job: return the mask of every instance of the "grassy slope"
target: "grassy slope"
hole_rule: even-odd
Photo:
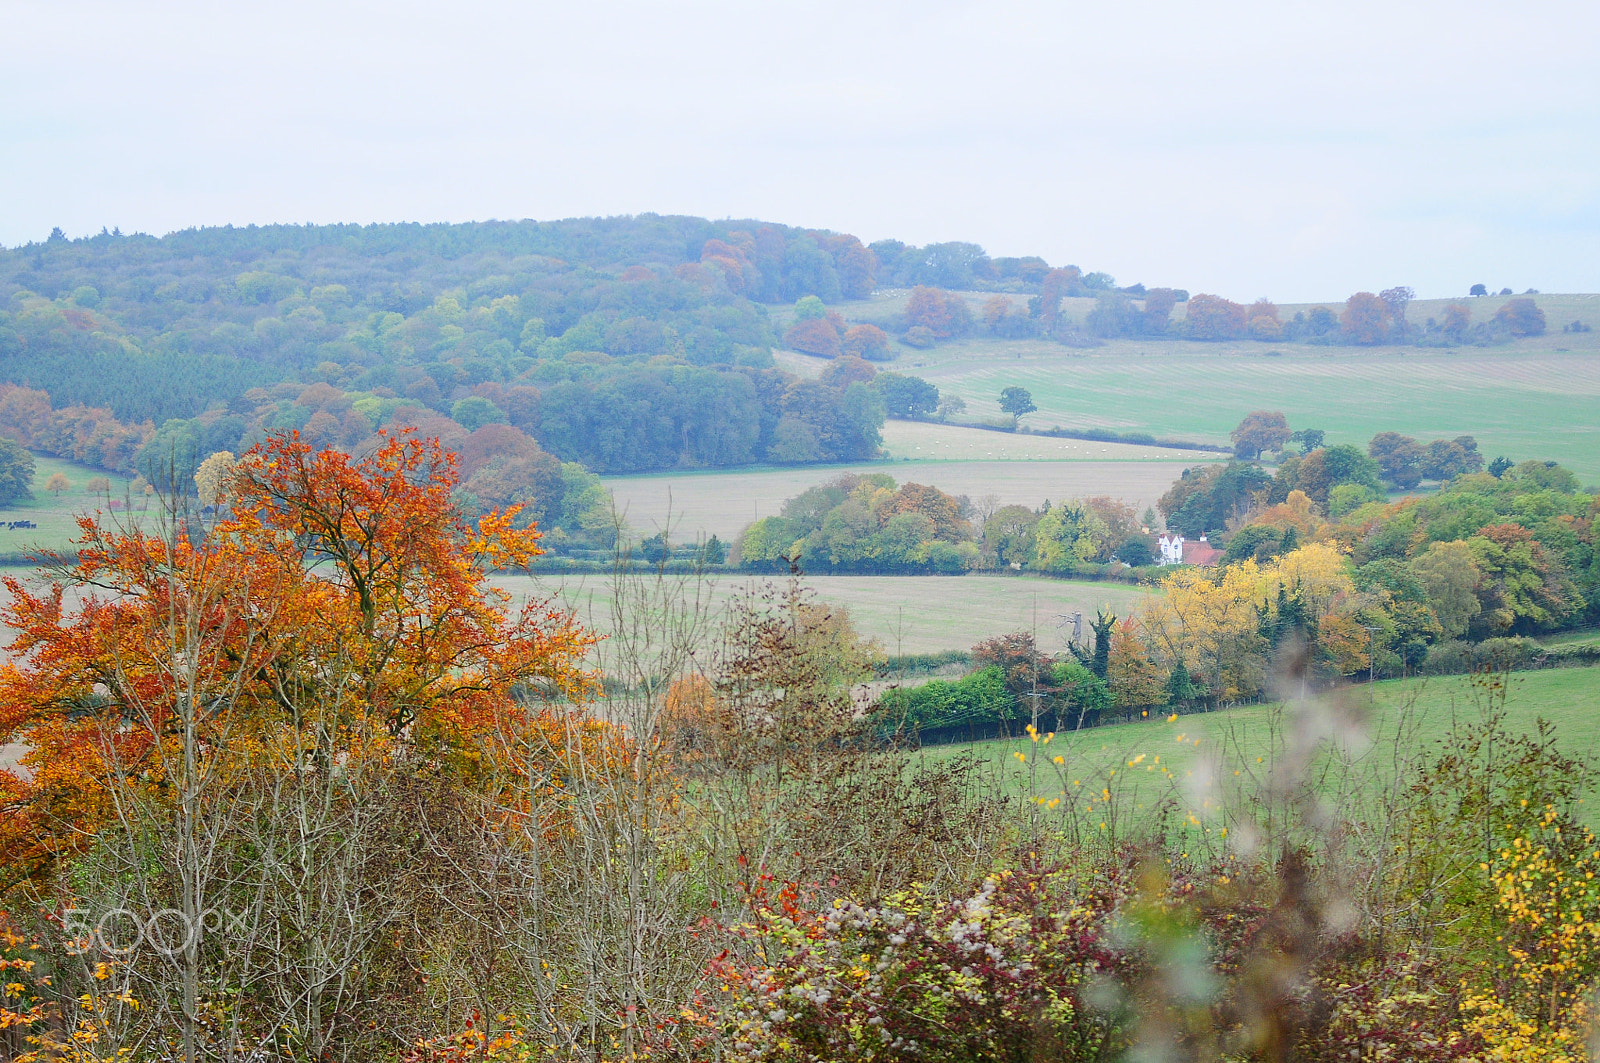
[[[1260,342],[1197,343],[1177,340],[1116,340],[1086,351],[1044,342],[968,338],[922,352],[895,345],[896,360],[883,368],[918,374],[968,402],[968,417],[997,418],[999,390],[1012,384],[1029,388],[1040,410],[1024,421],[1037,426],[1104,427],[1220,443],[1244,413],[1257,408],[1283,409],[1293,426],[1324,428],[1332,442],[1364,442],[1378,431],[1393,430],[1426,438],[1474,434],[1487,455],[1560,460],[1589,482],[1600,481],[1600,422],[1592,413],[1600,397],[1600,332],[1562,333],[1559,328],[1576,318],[1600,327],[1600,295],[1540,295],[1550,330],[1546,335],[1491,348],[1424,349],[1412,347],[1343,348]],[[842,307],[847,317],[883,319],[904,304],[903,291]],[[1490,320],[1505,298],[1468,299],[1476,321]],[[1419,322],[1441,313],[1446,299],[1412,303],[1409,318]],[[1067,313],[1082,319],[1092,300],[1067,300]],[[1285,306],[1280,309],[1286,318],[1302,307]]]
[[[1049,798],[1113,785],[1113,770],[1122,776],[1124,810],[1136,814],[1171,793],[1192,801],[1198,782],[1212,772],[1225,779],[1265,778],[1275,763],[1283,706],[1254,705],[1224,711],[1111,725],[1037,744],[1025,739],[928,748],[918,755],[936,760],[970,754],[991,765],[1014,791]],[[1365,721],[1342,732],[1364,748],[1355,772],[1367,780],[1389,776],[1397,753],[1441,750],[1454,722],[1465,725],[1480,718],[1485,700],[1470,676],[1396,681],[1347,688],[1328,718]],[[1556,725],[1557,746],[1570,754],[1593,757],[1600,752],[1600,667],[1513,673],[1506,707],[1509,730],[1530,733],[1540,717]],[[1059,754],[1068,762],[1058,767],[1050,761]]]
[[[968,648],[986,637],[1017,630],[1038,630],[1040,643],[1052,653],[1064,649],[1058,614],[1083,612],[1088,619],[1102,605],[1124,615],[1148,592],[1134,585],[971,574],[960,578],[873,576],[810,577],[805,581],[823,601],[847,608],[862,633],[877,639],[888,653],[921,653]],[[553,578],[502,576],[491,581],[518,597],[556,595],[586,623],[603,632],[610,623],[611,585],[604,576]],[[721,602],[753,581],[748,577],[724,577],[715,582],[714,595]]]

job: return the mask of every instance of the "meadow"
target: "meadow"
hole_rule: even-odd
[[[1070,629],[1063,625],[1062,614],[1084,613],[1084,633],[1097,608],[1106,607],[1124,616],[1152,591],[1136,585],[1029,577],[974,574],[958,577],[876,576],[808,576],[804,582],[822,601],[846,609],[860,632],[878,641],[888,654],[915,654],[966,649],[988,637],[1019,630],[1037,630],[1040,644],[1047,652],[1063,652]],[[520,600],[553,596],[595,630],[604,633],[610,624],[614,589],[608,576],[529,577],[496,575],[490,580]],[[752,583],[759,584],[767,577],[723,576],[710,579],[708,588],[714,602],[724,603]]]
[[[926,763],[970,756],[986,767],[1014,794],[1052,799],[1106,790],[1121,814],[1134,821],[1169,796],[1187,803],[1233,778],[1258,788],[1282,761],[1284,736],[1309,720],[1350,753],[1349,777],[1339,775],[1343,769],[1325,765],[1327,786],[1355,780],[1370,788],[1392,778],[1396,765],[1409,757],[1439,755],[1457,730],[1480,722],[1494,701],[1474,676],[1454,676],[1354,684],[1324,696],[1303,712],[1276,702],[1107,725],[1035,742],[1027,738],[924,747],[915,756]],[[1554,745],[1566,754],[1593,759],[1600,755],[1600,668],[1588,667],[1511,673],[1504,703],[1506,731],[1532,735],[1540,718],[1554,725]],[[1600,825],[1600,806],[1587,815]]]

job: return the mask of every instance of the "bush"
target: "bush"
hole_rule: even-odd
[[[918,325],[909,328],[903,336],[902,341],[905,345],[920,349],[929,349],[936,345],[937,339],[934,333],[927,327]]]
[[[991,666],[972,673],[956,681],[934,680],[918,686],[895,688],[885,693],[874,712],[880,732],[913,731],[1020,720],[1023,715],[1016,700],[1007,688],[1002,671],[998,666]]]

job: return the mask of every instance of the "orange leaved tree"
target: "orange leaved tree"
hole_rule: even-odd
[[[4,581],[13,599],[3,618],[18,633],[0,676],[0,739],[25,744],[24,772],[4,778],[13,824],[3,842],[8,855],[58,856],[91,837],[113,760],[125,771],[158,770],[179,718],[195,706],[205,742],[227,736],[241,757],[261,742],[295,741],[301,754],[328,759],[376,749],[455,760],[517,745],[499,741],[531,720],[517,690],[533,685],[558,700],[582,700],[592,679],[578,665],[592,639],[568,616],[536,602],[514,611],[507,593],[484,585],[485,567],[521,567],[539,553],[537,529],[514,529],[515,509],[463,525],[449,499],[456,480],[455,459],[435,442],[403,432],[359,462],[333,450],[314,451],[294,434],[275,437],[242,456],[231,484],[228,512],[207,527],[176,513],[165,533],[108,527],[97,517],[81,517],[77,563],[54,562],[42,590],[11,576]]]
[[[417,902],[450,865],[418,849],[419,839],[460,835],[463,814],[487,822],[524,816],[559,779],[563,743],[615,745],[602,725],[554,719],[548,706],[586,702],[594,682],[581,661],[594,640],[565,613],[538,602],[514,609],[508,595],[484,584],[486,569],[522,566],[539,552],[537,530],[513,528],[514,509],[465,525],[450,502],[456,460],[435,442],[402,432],[361,460],[308,446],[294,433],[273,437],[238,460],[214,516],[201,521],[181,499],[141,523],[117,526],[97,516],[81,517],[77,559],[50,558],[41,583],[6,578],[11,601],[1,617],[17,634],[0,670],[0,742],[23,746],[19,767],[0,772],[0,889],[31,890],[33,898],[88,912],[77,927],[108,948],[96,910],[120,910],[149,947],[122,965],[146,1028],[173,1031],[172,1054],[192,1061],[227,1044],[267,1043],[290,1032],[314,1056],[374,1019],[375,1001],[404,1002],[420,983]],[[215,994],[222,984],[247,987],[220,1019]],[[226,941],[211,936],[227,920]]]

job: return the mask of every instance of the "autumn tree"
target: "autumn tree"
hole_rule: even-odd
[[[828,387],[843,389],[854,383],[870,384],[878,374],[876,368],[861,358],[845,355],[834,359],[827,364],[817,378]]]
[[[846,330],[841,338],[840,347],[843,354],[870,360],[880,361],[889,359],[887,334],[879,327],[869,324],[854,325]]]
[[[449,498],[456,479],[454,459],[433,442],[402,433],[357,463],[336,451],[316,452],[293,436],[277,436],[243,456],[231,481],[231,515],[201,544],[180,521],[168,540],[81,517],[78,562],[56,564],[51,584],[41,591],[8,576],[13,602],[4,618],[19,634],[1,676],[0,738],[29,745],[26,763],[73,765],[72,772],[40,771],[20,789],[24,817],[40,832],[24,850],[64,854],[90,836],[112,781],[97,772],[111,754],[125,761],[160,755],[157,740],[182,698],[219,696],[173,685],[182,672],[162,655],[177,654],[212,670],[192,681],[212,684],[242,717],[301,731],[314,745],[343,734],[372,748],[461,750],[528,719],[511,688],[525,682],[581,698],[588,680],[576,665],[588,639],[569,618],[536,602],[514,612],[506,595],[482,585],[484,566],[517,567],[539,553],[537,529],[513,530],[514,512],[490,512],[472,529],[459,521]],[[172,606],[201,608],[194,630],[175,645],[161,637]],[[81,810],[66,821],[65,846],[50,841],[63,807]],[[65,592],[71,587],[96,588],[79,608],[69,609]],[[95,712],[81,712],[81,693],[102,689]],[[112,721],[142,719],[149,726],[129,732]]]
[[[1408,286],[1397,286],[1382,290],[1379,294],[1379,298],[1387,305],[1391,320],[1403,330],[1406,325],[1406,313],[1410,302],[1414,300],[1416,295],[1415,291]]]
[[[1340,325],[1346,339],[1353,343],[1363,345],[1374,345],[1382,343],[1388,338],[1392,317],[1390,305],[1377,295],[1369,292],[1358,292],[1348,298],[1339,319]]]
[[[837,357],[841,351],[841,337],[838,327],[826,317],[801,319],[784,333],[784,345],[791,349],[820,357]]]
[[[1377,463],[1383,477],[1402,490],[1411,490],[1421,482],[1426,454],[1423,448],[1415,439],[1391,431],[1376,434],[1369,443],[1368,453]]]
[[[1185,325],[1188,335],[1193,339],[1215,341],[1238,338],[1247,326],[1246,307],[1213,294],[1197,294],[1189,299],[1186,305]]]
[[[1465,336],[1471,322],[1471,308],[1467,303],[1453,302],[1446,305],[1443,311],[1443,318],[1440,326],[1442,331],[1458,342]]]
[[[965,301],[960,295],[929,286],[919,285],[912,290],[904,315],[908,328],[926,327],[936,339],[942,340],[965,334],[971,328],[971,315]]]
[[[1012,309],[1012,302],[1004,296],[994,295],[985,301],[980,312],[980,316],[986,329],[991,332],[998,332]]]
[[[223,498],[237,463],[235,455],[229,451],[220,451],[211,455],[202,462],[195,472],[194,479],[200,501],[204,505],[214,505]]]
[[[1544,313],[1531,298],[1511,299],[1496,312],[1496,321],[1502,324],[1513,336],[1531,336],[1544,334],[1546,327],[1546,318]]]
[[[1060,323],[1061,299],[1082,290],[1082,273],[1075,267],[1069,267],[1051,270],[1042,280],[1039,295],[1029,302],[1030,315],[1038,320],[1040,331],[1047,336],[1054,333]]]
[[[1134,618],[1125,618],[1110,633],[1107,681],[1119,709],[1128,715],[1154,708],[1166,702],[1165,676],[1138,636]]]
[[[1236,456],[1246,459],[1257,458],[1262,452],[1279,450],[1289,441],[1291,434],[1286,418],[1281,411],[1256,410],[1248,414],[1230,434]]]
[[[1144,318],[1143,327],[1145,332],[1151,335],[1160,335],[1165,334],[1170,324],[1171,313],[1177,303],[1177,291],[1170,288],[1152,288],[1144,296],[1143,314]]]
[[[280,435],[244,455],[229,485],[228,516],[208,527],[188,518],[181,496],[138,526],[121,527],[82,517],[76,557],[51,563],[43,587],[8,577],[6,621],[18,634],[0,674],[0,740],[25,746],[20,771],[0,771],[0,885],[46,890],[70,877],[73,894],[104,887],[113,906],[132,884],[142,901],[195,923],[207,909],[242,911],[247,933],[203,945],[194,935],[170,958],[128,961],[153,1026],[177,1038],[173,1057],[198,1061],[207,1026],[200,1001],[233,992],[241,1023],[228,1034],[274,1044],[285,1037],[322,1056],[350,1010],[394,995],[387,956],[413,928],[440,922],[423,909],[426,859],[413,850],[503,819],[545,815],[532,782],[547,775],[573,743],[611,743],[602,724],[570,732],[548,705],[584,703],[592,682],[579,661],[592,641],[567,615],[539,601],[514,609],[507,595],[483,585],[485,568],[522,566],[539,551],[537,529],[513,530],[513,513],[490,513],[469,528],[452,509],[455,463],[436,443],[403,433],[360,461]],[[242,869],[242,877],[217,873],[222,863]],[[499,810],[480,821],[476,807]]]
[[[44,485],[46,490],[57,496],[70,489],[71,484],[67,477],[61,472],[55,472],[49,477]]]

